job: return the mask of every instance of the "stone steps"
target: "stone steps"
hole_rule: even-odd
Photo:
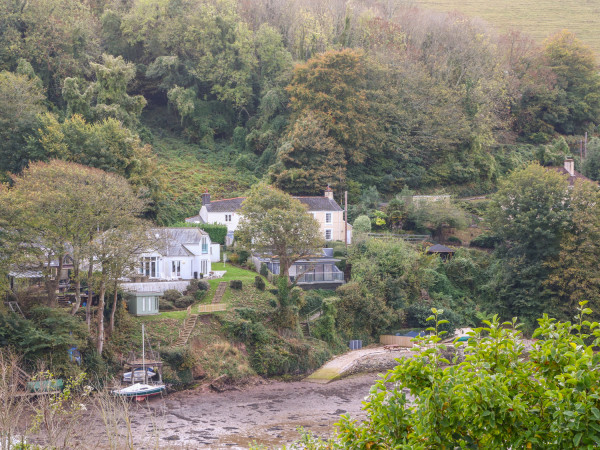
[[[212,303],[220,303],[222,298],[225,293],[228,283],[226,282],[220,282],[218,286],[214,296],[212,300]]]
[[[190,336],[195,327],[198,318],[198,314],[190,314],[186,319],[183,326],[179,336],[177,340],[174,345],[176,347],[183,346],[187,343]]]

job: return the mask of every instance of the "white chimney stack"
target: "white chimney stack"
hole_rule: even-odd
[[[333,200],[333,191],[330,187],[329,185],[325,188],[324,197],[328,198]]]
[[[575,172],[574,167],[574,160],[571,158],[567,158],[564,162],[564,166],[565,170],[569,173],[570,176],[574,176]]]

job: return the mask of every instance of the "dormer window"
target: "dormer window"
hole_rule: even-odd
[[[329,224],[332,223],[332,213],[326,213],[325,216],[325,222]]]

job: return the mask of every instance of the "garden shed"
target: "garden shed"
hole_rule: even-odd
[[[154,315],[159,314],[159,298],[162,294],[158,292],[131,292],[126,294],[128,308],[130,313],[137,316]]]

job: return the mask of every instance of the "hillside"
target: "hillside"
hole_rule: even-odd
[[[501,0],[491,1],[469,0],[417,0],[417,4],[430,9],[447,12],[457,11],[466,15],[483,19],[502,32],[517,30],[530,35],[540,44],[550,35],[566,28],[575,33],[583,42],[592,47],[596,54],[600,54],[600,36],[597,32],[600,22],[600,0],[581,1],[571,0]]]

